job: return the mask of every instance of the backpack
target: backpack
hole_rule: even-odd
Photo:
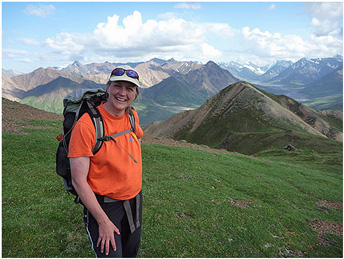
[[[56,156],[56,173],[63,178],[64,186],[67,192],[72,194],[75,196],[74,203],[80,203],[80,199],[72,184],[70,165],[68,155],[68,151],[71,134],[73,127],[77,120],[79,120],[84,113],[88,113],[95,127],[96,133],[96,141],[92,149],[92,153],[95,154],[99,151],[104,141],[115,140],[115,138],[130,132],[134,132],[135,128],[135,119],[130,106],[126,111],[128,115],[131,127],[131,128],[125,131],[115,134],[109,136],[105,136],[103,120],[100,113],[96,107],[101,104],[101,102],[107,100],[107,92],[99,87],[98,89],[79,89],[66,96],[63,100],[64,109],[63,113],[64,117],[62,132],[57,138],[60,142],[57,149]],[[128,151],[127,152],[136,163],[136,160],[132,157]]]

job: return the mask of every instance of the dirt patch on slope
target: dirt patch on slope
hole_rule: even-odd
[[[321,201],[316,202],[317,207],[322,208],[337,209],[341,209],[342,211],[343,207],[343,203],[341,202],[336,202],[324,200],[319,200]]]
[[[310,224],[311,228],[317,231],[318,232],[317,237],[319,238],[320,244],[324,245],[328,245],[328,242],[325,237],[328,233],[340,236],[344,235],[343,234],[343,225],[339,223],[326,221],[325,220],[313,219]],[[327,213],[328,213],[328,209],[333,209],[342,210],[343,208],[343,203],[341,202],[336,202],[324,200],[320,200],[316,202],[317,207],[323,210]]]
[[[2,98],[2,130],[12,133],[21,134],[25,134],[23,128],[46,128],[41,126],[40,127],[28,126],[24,123],[33,120],[43,120],[50,121],[63,120],[63,116],[58,114],[51,113],[34,108],[30,106],[24,105],[17,102],[12,101]]]

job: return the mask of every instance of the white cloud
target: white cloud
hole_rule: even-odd
[[[230,38],[235,36],[235,30],[231,28],[228,24],[224,23],[206,23],[202,25],[204,32],[211,33],[215,33],[217,38],[218,37]]]
[[[25,50],[17,49],[8,49],[6,48],[2,50],[2,54],[4,58],[13,58],[18,56],[19,55],[26,55],[30,54]]]
[[[305,3],[305,11],[312,17],[314,17],[320,20],[325,20],[329,19],[330,20],[334,20],[343,18],[343,3],[341,2],[314,2],[312,3]]]
[[[183,3],[179,3],[174,6],[174,8],[187,9],[200,9],[202,8],[200,4],[198,3],[189,2],[185,2]]]
[[[263,32],[256,28],[252,30],[248,27],[244,27],[242,30],[242,35],[247,51],[261,58],[270,58],[274,57],[276,59],[292,59],[294,60],[305,57],[326,57],[341,53],[342,44],[342,40],[329,35],[320,37],[313,35],[309,41],[308,41],[297,35],[282,35],[278,33],[273,34],[267,31]]]
[[[222,56],[222,52],[214,47],[206,43],[202,43],[201,45],[202,55],[203,58],[201,59],[208,60],[213,58],[217,58]]]
[[[22,58],[24,59],[15,59],[15,61],[19,62],[28,63],[32,63],[33,61],[31,59],[27,58]]]
[[[67,54],[67,55],[75,52],[79,52],[84,49],[83,45],[78,43],[78,41],[82,38],[79,38],[77,34],[71,34],[63,32],[59,34],[58,34],[55,39],[51,38],[47,38],[44,42],[47,46],[55,50],[59,51],[63,54]]]
[[[54,5],[49,4],[51,5],[37,4],[39,5],[31,5],[27,6],[27,7],[24,11],[25,14],[30,15],[42,17],[46,17],[52,14],[55,10],[55,9]]]
[[[343,28],[343,2],[323,2],[319,3],[315,3],[305,3],[305,11],[311,18],[310,24],[314,29],[314,34],[317,36],[336,35],[342,38]]]
[[[142,17],[140,12],[136,11],[123,19],[123,24],[120,24],[120,17],[115,14],[107,19],[107,21],[98,24],[92,33],[88,34],[75,34],[63,32],[58,34],[53,38],[48,38],[44,42],[48,47],[65,55],[94,55],[105,57],[108,61],[110,59],[115,60],[126,57],[132,59],[136,57],[142,61],[148,57],[159,57],[164,58],[168,56],[176,58],[184,59],[188,58],[193,59],[202,53],[205,59],[208,54],[209,58],[221,55],[220,51],[210,44],[206,39],[206,34],[210,33],[214,33],[223,37],[229,37],[233,35],[230,27],[226,24],[198,24],[175,18],[160,21],[150,20],[143,22]]]

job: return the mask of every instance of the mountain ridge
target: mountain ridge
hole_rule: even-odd
[[[158,118],[166,120],[166,115],[188,109],[192,109],[197,107],[227,86],[240,80],[227,70],[212,61],[202,64],[191,61],[179,61],[172,59],[167,60],[157,59],[152,59],[147,62],[127,63],[121,65],[128,65],[138,70],[142,83],[141,92],[143,97],[149,93],[150,97],[142,99],[141,105],[142,121],[146,126]],[[34,88],[41,89],[54,80],[59,77],[67,78],[81,85],[87,85],[91,88],[95,85],[104,85],[107,81],[111,69],[120,64],[107,62],[82,65],[78,60],[72,64],[62,69],[46,68],[39,68],[30,73],[11,77],[6,77],[3,73],[2,90],[3,96],[9,99],[24,102],[39,108],[61,113],[61,105],[55,108],[56,104],[44,104],[40,102],[34,102],[35,95],[27,102],[28,95],[38,91],[30,91]],[[331,72],[311,84],[294,86],[288,85],[259,85],[259,88],[275,94],[284,94],[298,101],[305,102],[312,106],[321,107],[320,109],[342,109],[342,74],[338,76]],[[247,65],[246,69],[250,68],[258,70],[261,77],[271,77],[283,69],[284,62],[277,62],[272,66],[258,67],[251,63]],[[300,61],[318,65],[330,64],[330,69],[335,69],[337,63],[343,60],[341,55],[335,58],[307,60]],[[61,95],[69,92],[57,91],[44,100],[52,103],[56,99],[61,99]],[[162,112],[162,116],[152,116],[154,109]],[[327,96],[327,90],[331,91],[332,96]],[[175,84],[171,83],[175,79]]]
[[[285,105],[283,106],[277,102],[278,98],[265,93],[246,82],[239,82],[229,86],[208,100],[199,108],[174,115],[165,121],[160,121],[152,123],[145,128],[145,133],[155,137],[163,137],[172,138],[178,140],[184,139],[191,143],[204,144],[213,147],[225,146],[222,144],[232,135],[263,133],[279,134],[286,131],[295,132],[295,134],[310,134],[318,137],[327,138],[326,134],[338,141],[342,141],[342,132],[331,125],[325,122],[321,116],[316,117],[316,122],[312,125],[292,111]],[[227,150],[232,151],[230,147],[226,147]],[[308,109],[305,105],[302,109]],[[316,124],[318,128],[312,126]],[[323,129],[318,125],[323,125]]]

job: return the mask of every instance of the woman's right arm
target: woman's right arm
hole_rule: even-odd
[[[99,204],[96,198],[94,193],[88,183],[87,178],[89,170],[90,161],[90,157],[71,157],[70,160],[71,171],[72,179],[72,183],[81,200],[84,205],[90,212],[96,220],[99,226],[99,236],[97,242],[97,247],[101,244],[101,252],[103,253],[105,247],[105,252],[108,256],[109,252],[110,246],[116,251],[116,246],[114,236],[114,232],[119,235],[120,234],[118,229],[109,219]]]

